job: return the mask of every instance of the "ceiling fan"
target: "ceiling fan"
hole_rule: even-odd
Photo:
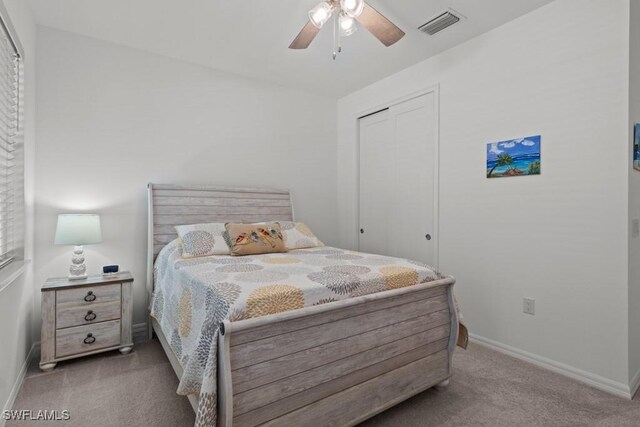
[[[335,61],[337,54],[341,51],[340,38],[354,33],[357,29],[357,22],[364,27],[387,47],[392,45],[401,39],[405,34],[402,30],[368,4],[363,0],[324,0],[309,11],[309,21],[289,46],[290,49],[306,49],[310,44],[323,26],[333,17],[333,27],[334,45],[333,58]]]

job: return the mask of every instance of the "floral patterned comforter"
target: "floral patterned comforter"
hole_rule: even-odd
[[[157,321],[184,370],[178,390],[181,395],[195,394],[201,396],[196,422],[197,426],[216,426],[217,378],[217,344],[219,323],[224,319],[234,321],[277,313],[440,279],[440,275],[427,265],[408,260],[361,253],[328,247],[295,250],[285,253],[246,256],[240,257],[220,255],[191,259],[182,259],[180,241],[177,239],[162,249],[157,258],[154,271],[155,283],[151,314]]]

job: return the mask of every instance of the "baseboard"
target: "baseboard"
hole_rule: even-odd
[[[470,334],[470,340],[476,343],[524,361],[546,369],[584,383],[593,387],[626,399],[631,399],[633,395],[631,387],[626,384],[608,379],[550,359],[491,340],[474,334]],[[637,390],[640,380],[640,371],[634,378]]]
[[[632,378],[630,382],[630,395],[632,399],[634,397],[640,387],[640,370],[638,370]]]
[[[148,324],[146,322],[142,323],[134,324],[132,328],[132,336],[134,343],[139,343],[149,341]]]
[[[3,407],[3,411],[11,410],[14,404],[18,393],[24,381],[28,368],[32,361],[39,353],[39,342],[35,342],[37,343],[33,343],[30,349],[12,388],[9,396]],[[0,427],[4,427],[6,422],[5,417],[0,417]]]

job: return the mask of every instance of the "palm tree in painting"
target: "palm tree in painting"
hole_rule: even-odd
[[[534,161],[528,165],[528,174],[531,175],[536,174],[540,174],[540,161]]]
[[[490,171],[488,172],[487,177],[488,178],[492,177],[492,174],[497,167],[508,166],[513,165],[513,158],[508,154],[499,154],[496,163]]]

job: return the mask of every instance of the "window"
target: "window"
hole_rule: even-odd
[[[0,172],[0,269],[15,259],[23,258],[23,223],[24,195],[23,166],[24,152],[20,122],[21,112],[21,65],[20,56],[4,20],[0,20]]]

